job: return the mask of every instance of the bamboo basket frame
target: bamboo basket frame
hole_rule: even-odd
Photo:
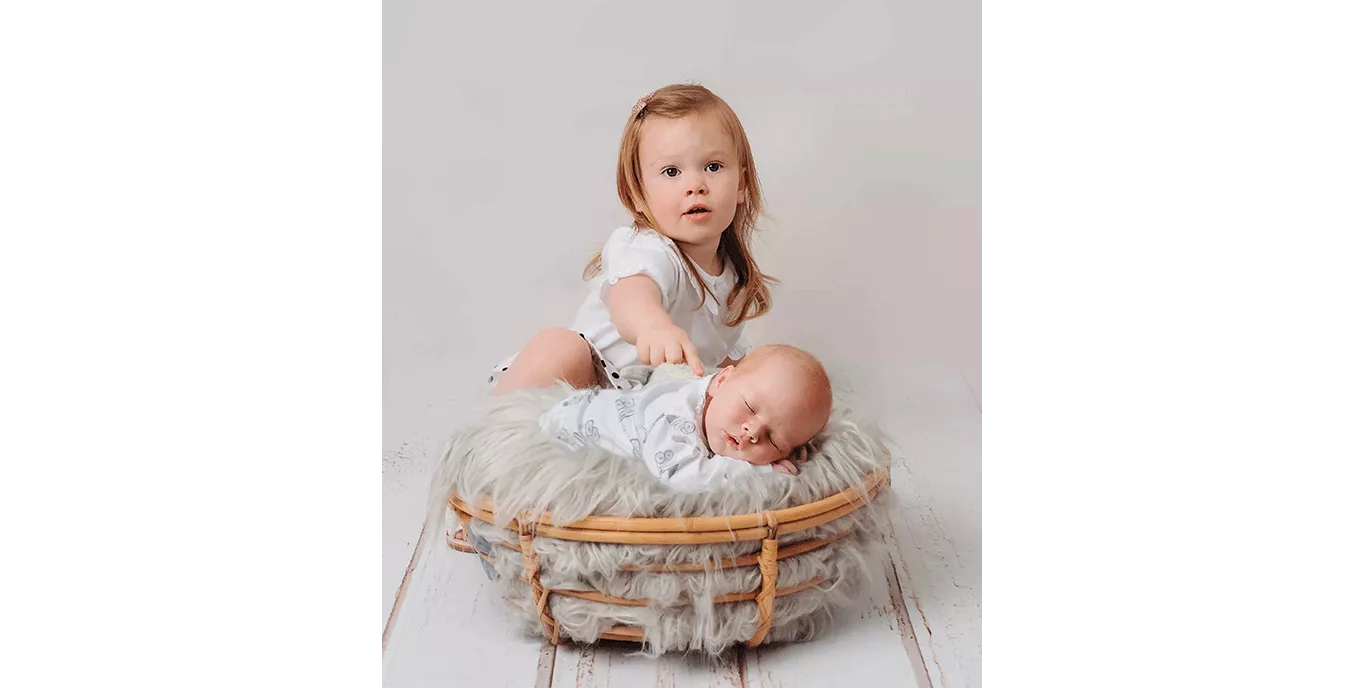
[[[730,516],[686,518],[632,518],[608,516],[592,516],[564,525],[556,525],[548,511],[537,515],[519,514],[505,525],[518,533],[518,543],[499,543],[522,554],[526,575],[518,578],[529,585],[535,610],[543,625],[546,637],[558,645],[560,629],[550,614],[548,600],[551,593],[603,603],[647,607],[649,600],[614,597],[599,592],[551,589],[540,584],[540,563],[533,546],[534,537],[543,537],[585,542],[626,544],[691,545],[761,540],[761,552],[707,563],[685,563],[649,566],[625,565],[621,570],[672,573],[752,566],[760,567],[761,583],[759,589],[718,596],[714,603],[757,601],[760,622],[746,645],[754,648],[763,642],[773,622],[775,599],[809,589],[822,582],[818,577],[794,586],[776,588],[778,561],[832,544],[850,534],[848,530],[826,537],[798,542],[781,549],[779,536],[802,531],[836,520],[865,506],[890,480],[889,468],[882,468],[869,475],[862,485],[849,487],[832,496],[802,506]],[[453,493],[447,502],[465,528],[472,519],[494,524],[493,504],[487,499],[471,504]],[[627,626],[614,626],[600,635],[604,639],[643,642],[643,629]],[[493,557],[475,550],[459,531],[449,537],[448,544],[458,551],[477,554],[492,563]]]

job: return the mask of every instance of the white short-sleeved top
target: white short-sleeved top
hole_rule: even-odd
[[[611,320],[605,299],[610,287],[622,278],[640,274],[648,275],[658,286],[662,294],[663,306],[675,324],[688,333],[705,366],[718,366],[726,358],[741,359],[751,347],[743,337],[743,324],[730,328],[723,323],[728,312],[726,301],[736,282],[735,270],[726,263],[720,276],[712,276],[697,266],[695,276],[687,269],[674,242],[654,230],[622,227],[611,233],[602,250],[601,273],[589,284],[589,293],[578,311],[571,329],[583,334],[613,371],[641,364],[635,347],[624,340]],[[699,277],[711,287],[713,298],[707,295],[703,305]]]
[[[703,435],[702,414],[706,391],[714,374],[695,380],[674,380],[659,382],[634,390],[592,388],[576,392],[541,415],[540,426],[547,435],[563,446],[576,449],[591,445],[622,456],[628,455],[644,462],[652,474],[671,489],[682,492],[698,491],[720,485],[734,476],[752,472],[770,472],[774,470],[770,465],[758,465],[712,453]]]

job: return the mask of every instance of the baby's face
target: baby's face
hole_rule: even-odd
[[[760,465],[769,464],[788,457],[795,448],[807,442],[825,426],[830,408],[830,398],[820,391],[815,392],[806,373],[791,361],[774,356],[746,369],[742,366],[723,369],[711,382],[708,392],[710,397],[703,420],[707,442],[714,453]]]

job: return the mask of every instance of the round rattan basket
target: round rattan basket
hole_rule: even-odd
[[[583,542],[637,545],[694,545],[761,540],[760,552],[716,561],[654,565],[623,565],[621,570],[672,573],[757,566],[760,570],[760,585],[755,589],[715,597],[715,603],[756,601],[759,622],[754,633],[743,641],[751,648],[762,644],[773,623],[776,599],[809,589],[825,581],[815,578],[790,587],[777,587],[777,570],[779,561],[832,545],[852,533],[848,529],[827,537],[802,540],[781,548],[780,537],[833,522],[869,504],[880,489],[887,489],[891,477],[887,468],[876,470],[860,485],[847,488],[824,499],[794,507],[728,516],[681,518],[633,518],[610,516],[593,516],[566,524],[554,524],[548,511],[532,518],[522,514],[508,521],[506,527],[518,534],[517,542],[503,544],[521,555],[525,575],[520,579],[529,586],[534,606],[547,638],[558,645],[560,638],[559,626],[551,616],[549,598],[556,594],[607,605],[650,606],[652,600],[617,597],[594,591],[548,589],[541,584],[541,562],[532,544],[539,537]],[[487,500],[478,500],[472,505],[453,493],[447,504],[460,520],[461,527],[453,534],[448,532],[448,542],[456,551],[477,554],[492,563],[492,555],[474,549],[464,533],[473,520],[492,525],[495,520],[493,504]],[[629,626],[613,626],[600,634],[604,639],[644,642],[644,630]]]

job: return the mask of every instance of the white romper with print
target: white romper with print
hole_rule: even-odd
[[[592,445],[617,455],[627,455],[643,461],[652,474],[673,491],[694,492],[720,485],[734,476],[754,472],[773,472],[772,465],[758,465],[712,453],[706,444],[701,430],[702,412],[706,391],[714,374],[696,380],[674,380],[655,383],[636,390],[593,388],[576,392],[541,415],[540,426],[547,435],[563,446],[577,449]]]
[[[751,347],[742,335],[744,326],[729,327],[723,324],[728,311],[726,301],[736,282],[735,271],[727,262],[720,276],[711,276],[697,266],[695,273],[711,287],[714,297],[706,296],[703,305],[701,288],[679,254],[679,249],[672,240],[651,229],[621,227],[612,232],[602,250],[601,272],[589,284],[589,292],[579,309],[570,329],[581,334],[599,355],[611,385],[624,389],[638,387],[636,383],[624,374],[625,369],[642,365],[634,346],[624,340],[610,319],[605,298],[611,286],[624,277],[640,274],[648,275],[660,288],[663,306],[675,323],[687,333],[706,367],[713,368],[728,358],[735,360],[743,358]],[[516,355],[496,365],[488,381],[494,384]]]

